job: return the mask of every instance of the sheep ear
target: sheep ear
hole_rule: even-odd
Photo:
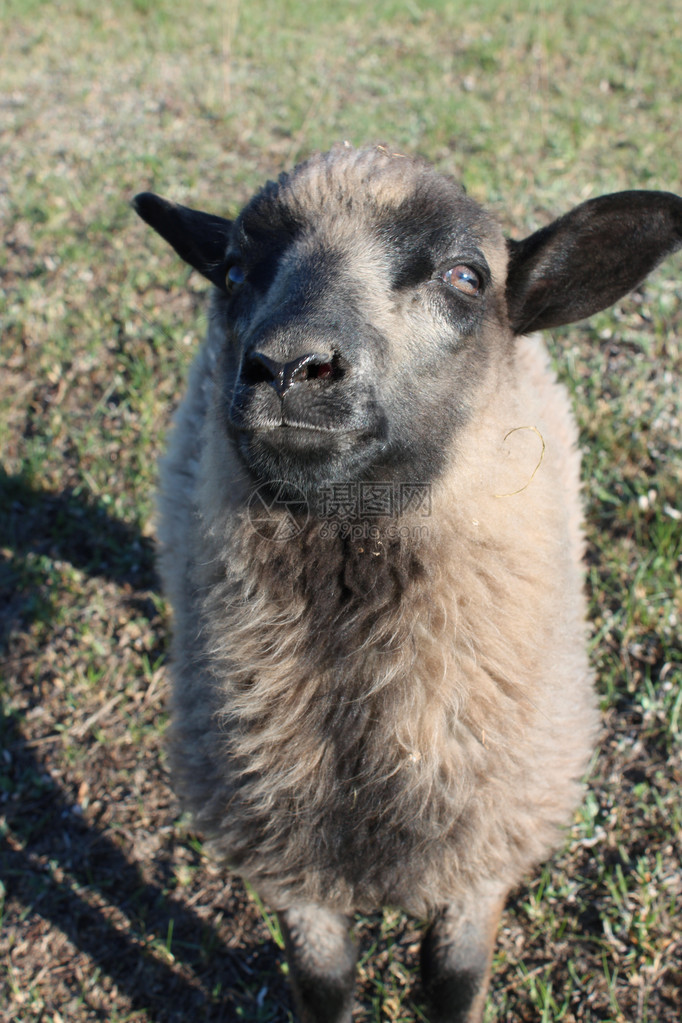
[[[134,197],[132,204],[137,213],[168,242],[183,259],[219,288],[226,291],[225,274],[226,270],[225,255],[231,236],[232,222],[216,216],[175,204],[148,191]]]
[[[634,287],[666,256],[682,246],[682,198],[671,193],[651,191],[625,191],[587,201],[551,224],[521,241],[508,241],[509,265],[506,290],[510,322],[516,335],[577,321],[611,305]]]

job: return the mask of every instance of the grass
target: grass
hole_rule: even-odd
[[[157,456],[204,324],[206,287],[131,215],[129,198],[145,188],[228,215],[262,182],[310,151],[341,139],[388,142],[455,174],[520,237],[585,197],[627,187],[681,190],[679,11],[672,0],[644,9],[625,0],[609,4],[482,1],[474,8],[440,0],[238,2],[121,0],[97,7],[79,0],[3,0],[0,51],[0,210],[5,240],[0,252],[0,643],[4,660],[0,680],[0,1020],[146,1023],[186,1019],[280,1023],[291,1018],[282,954],[255,901],[213,865],[176,811],[163,759],[168,618],[154,572],[152,515]],[[682,290],[678,255],[614,308],[549,338],[556,365],[573,392],[584,444],[593,661],[598,671],[604,722],[588,793],[561,852],[512,896],[500,931],[487,1019],[678,1023],[682,1005],[681,860],[682,582]],[[357,1021],[423,1021],[415,975],[419,923],[390,912],[356,923],[361,945]]]

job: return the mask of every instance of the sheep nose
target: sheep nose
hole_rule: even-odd
[[[335,371],[329,354],[315,353],[308,353],[288,362],[283,363],[274,360],[260,352],[252,352],[245,360],[242,371],[245,381],[250,384],[265,382],[274,388],[281,399],[292,385],[300,382],[331,377]]]

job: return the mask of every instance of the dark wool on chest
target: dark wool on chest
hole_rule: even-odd
[[[221,670],[232,679],[228,730],[232,758],[243,765],[230,807],[232,845],[227,854],[234,865],[256,867],[264,841],[298,878],[297,884],[306,890],[314,877],[324,898],[338,898],[342,885],[356,893],[354,900],[369,907],[379,901],[401,902],[412,888],[403,865],[417,853],[441,859],[436,849],[453,825],[453,789],[434,798],[432,777],[424,781],[416,768],[421,755],[399,738],[405,714],[416,730],[422,710],[420,637],[443,629],[430,595],[429,573],[419,552],[381,534],[360,542],[339,536],[321,538],[319,521],[287,544],[276,546],[247,535],[243,560],[249,571],[231,598],[223,604],[216,650]],[[241,648],[242,618],[250,623],[246,649]],[[261,630],[250,631],[259,620],[267,622]],[[254,827],[261,838],[253,843]]]

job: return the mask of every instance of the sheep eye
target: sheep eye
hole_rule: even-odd
[[[477,295],[481,288],[481,279],[478,273],[468,266],[463,264],[459,264],[442,274],[441,279],[448,285],[465,294],[472,295]]]
[[[226,282],[228,293],[236,287],[244,283],[245,278],[245,274],[243,270],[239,265],[236,264],[229,267],[226,276]]]

